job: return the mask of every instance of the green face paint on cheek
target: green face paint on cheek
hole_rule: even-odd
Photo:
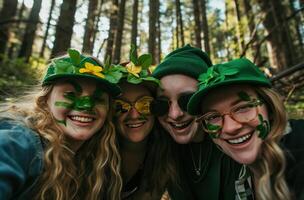
[[[270,125],[268,121],[263,119],[263,116],[260,114],[258,114],[259,122],[261,123],[255,128],[259,131],[259,135],[258,136],[262,139],[264,140],[266,138],[270,131]]]

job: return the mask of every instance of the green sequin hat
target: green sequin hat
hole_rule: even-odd
[[[220,64],[215,65],[209,68],[207,72],[201,74],[198,79],[199,83],[198,84],[199,88],[197,92],[190,98],[188,105],[188,113],[194,115],[198,115],[200,112],[200,105],[201,101],[206,94],[212,89],[217,88],[223,86],[234,84],[246,84],[262,86],[271,87],[270,81],[258,67],[249,60],[245,58],[236,59],[226,63]]]
[[[189,44],[181,48],[179,48],[175,50],[166,56],[162,62],[157,66],[152,75],[157,78],[160,79],[164,76],[172,74],[181,74],[189,76],[194,78],[197,79],[199,75],[200,74],[207,71],[207,68],[211,66],[212,64],[211,60],[210,59],[207,54],[200,49],[192,47]]]
[[[130,57],[128,62],[121,63],[112,67],[118,68],[121,73],[122,71],[122,75],[119,82],[126,82],[132,84],[142,84],[147,87],[147,88],[153,92],[156,92],[157,87],[159,87],[160,83],[160,81],[152,76],[152,72],[153,68],[152,63],[152,58],[151,54],[145,54],[138,56],[137,55],[136,48],[133,44],[132,46],[131,44]]]
[[[98,62],[98,60],[92,57],[87,56],[80,54],[77,50],[73,49],[68,49],[68,55],[60,58],[56,58],[52,60],[52,61],[48,66],[48,68],[41,85],[46,85],[54,83],[57,79],[64,78],[71,78],[69,77],[81,78],[81,77],[93,79],[99,82],[103,86],[106,91],[114,97],[121,95],[121,91],[117,83],[120,80],[115,75],[120,72],[116,72],[116,70],[106,66],[101,66]]]

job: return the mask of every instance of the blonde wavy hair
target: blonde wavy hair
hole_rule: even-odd
[[[41,85],[34,92],[25,96],[11,106],[7,104],[1,109],[0,118],[8,118],[25,123],[29,127],[37,132],[45,145],[44,152],[44,169],[39,179],[37,191],[35,199],[47,200],[48,199],[64,200],[71,199],[88,199],[92,200],[103,199],[120,199],[120,194],[122,187],[122,180],[120,174],[120,158],[118,150],[116,147],[116,136],[114,127],[112,120],[111,111],[109,111],[102,129],[91,138],[85,142],[75,154],[69,149],[69,145],[62,131],[60,131],[59,127],[50,113],[47,103],[48,97],[52,90],[53,86],[45,86],[41,89]]]
[[[249,166],[252,171],[253,169],[255,176],[255,190],[257,199],[262,200],[287,200],[291,199],[290,194],[284,175],[286,164],[285,156],[283,150],[280,148],[279,143],[283,135],[285,128],[287,124],[287,118],[285,110],[284,105],[279,94],[273,90],[269,88],[259,87],[255,89],[259,96],[263,99],[266,104],[270,119],[270,124],[271,128],[270,132],[262,144],[260,153],[259,157],[253,164]]]

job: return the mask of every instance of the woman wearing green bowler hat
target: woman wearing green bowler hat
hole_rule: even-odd
[[[58,200],[77,199],[120,199],[120,193],[122,186],[122,181],[120,175],[120,160],[118,151],[115,144],[116,140],[115,130],[112,121],[110,102],[112,98],[120,94],[120,88],[114,82],[108,70],[101,66],[98,60],[89,56],[82,55],[77,51],[69,48],[68,55],[53,59],[48,66],[46,74],[42,81],[42,85],[35,92],[11,104],[2,105],[0,124],[0,199],[54,199]]]
[[[199,89],[191,98],[188,104],[188,109],[189,113],[201,116],[197,119],[201,124],[204,132],[208,133],[216,145],[226,154],[239,163],[243,165],[241,171],[230,171],[236,178],[235,183],[236,199],[280,200],[295,199],[304,199],[304,175],[303,171],[304,163],[304,120],[293,120],[287,121],[286,113],[280,97],[271,87],[271,83],[259,69],[250,61],[245,58],[241,58],[226,63],[215,65],[209,68],[207,72],[201,74],[198,79],[199,83]]]

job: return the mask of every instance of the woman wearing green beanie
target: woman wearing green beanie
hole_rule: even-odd
[[[304,163],[304,120],[291,120],[287,123],[286,113],[280,96],[271,87],[270,81],[265,76],[252,62],[244,58],[241,58],[225,63],[212,66],[206,72],[201,74],[198,79],[199,83],[199,89],[191,98],[188,104],[188,112],[194,115],[200,115],[198,120],[202,126],[203,131],[208,133],[216,145],[226,154],[239,163],[244,165],[240,171],[230,171],[235,174],[235,179],[236,199],[278,200],[299,199],[304,199],[304,175],[303,171]]]
[[[158,116],[159,122],[167,132],[163,134],[170,135],[173,140],[179,144],[176,150],[171,152],[176,153],[181,164],[177,167],[181,187],[169,187],[169,194],[173,200],[192,199],[230,200],[234,198],[235,194],[233,185],[234,177],[230,177],[230,170],[239,167],[233,160],[226,156],[220,151],[216,147],[208,137],[204,137],[204,133],[200,125],[196,120],[196,117],[191,115],[187,112],[187,104],[190,98],[197,89],[197,79],[200,74],[206,71],[212,64],[207,54],[197,48],[187,45],[177,49],[166,56],[164,60],[159,64],[153,72],[153,76],[161,80],[161,86],[158,90],[155,105],[156,108],[153,113]],[[185,197],[187,192],[191,197]]]
[[[47,72],[37,90],[15,102],[1,105],[0,120],[0,199],[54,199],[58,200],[77,199],[120,199],[120,194],[122,183],[119,170],[120,159],[116,145],[116,136],[112,119],[110,102],[112,98],[120,94],[120,89],[107,69],[95,58],[80,54],[77,50],[69,49],[68,55],[53,59],[47,68]]]

